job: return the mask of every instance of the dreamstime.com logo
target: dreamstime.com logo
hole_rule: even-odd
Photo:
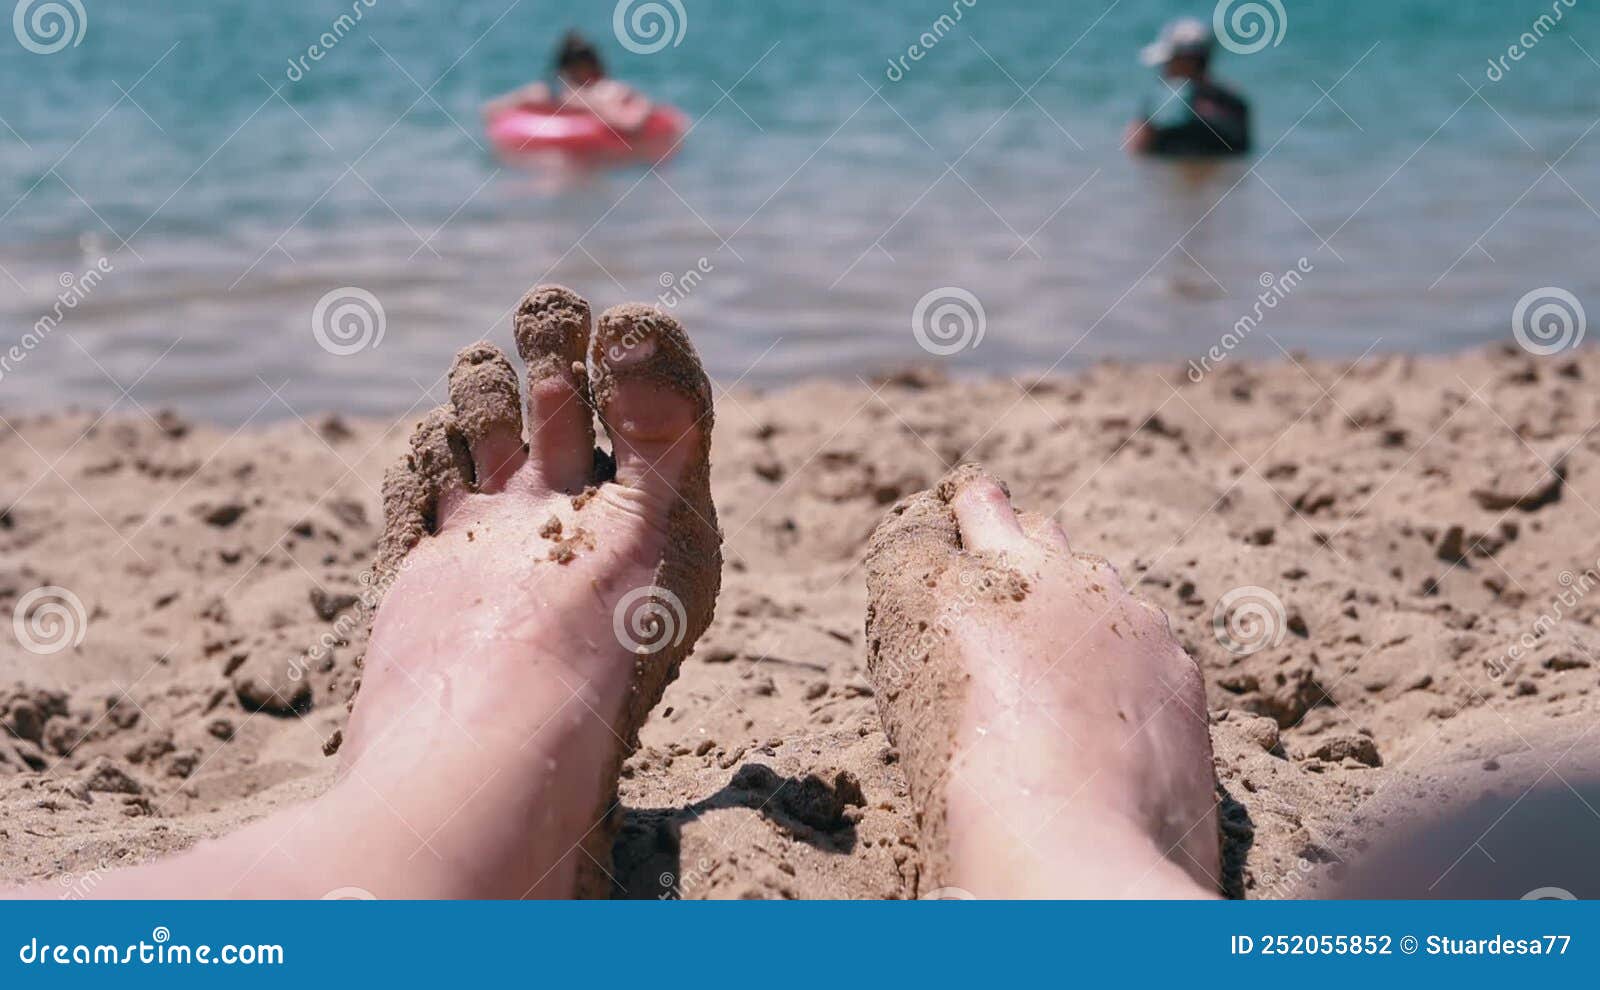
[[[18,0],[13,12],[13,27],[15,36],[24,49],[35,54],[47,55],[80,45],[87,31],[87,13],[80,0]]]
[[[705,276],[715,271],[715,267],[706,257],[700,257],[694,266],[680,275],[670,272],[663,272],[658,280],[662,290],[657,296],[657,304],[668,309],[673,309],[695,291],[704,280]]]
[[[1231,653],[1242,657],[1281,644],[1287,625],[1286,609],[1280,598],[1268,589],[1256,586],[1244,586],[1229,591],[1218,600],[1213,612],[1213,630],[1218,642]]]
[[[710,879],[710,875],[717,865],[705,857],[700,857],[688,870],[675,874],[670,871],[664,871],[658,875],[657,881],[661,891],[657,896],[657,900],[683,900],[703,886]]]
[[[150,933],[150,941],[141,940],[131,944],[57,944],[41,943],[36,936],[20,946],[17,959],[25,965],[255,965],[272,966],[285,964],[284,947],[274,944],[252,945],[227,944],[214,948],[208,944],[194,945],[172,943],[172,932],[165,926],[156,926]]]
[[[686,634],[687,625],[685,608],[680,598],[668,589],[652,585],[634,589],[620,599],[613,612],[613,631],[619,643],[633,653],[641,655],[653,654],[671,646],[679,645]]]
[[[1557,579],[1560,589],[1550,600],[1545,608],[1506,649],[1503,655],[1484,662],[1491,679],[1498,682],[1507,677],[1524,657],[1536,649],[1565,619],[1569,619],[1578,606],[1600,583],[1600,560],[1577,575],[1568,569],[1560,572]]]
[[[1287,28],[1287,13],[1280,0],[1219,0],[1213,12],[1213,29],[1220,44],[1230,52],[1247,55],[1256,53],[1270,46],[1275,48],[1283,41]]]
[[[618,0],[613,13],[613,27],[616,38],[623,47],[634,54],[649,55],[680,45],[687,31],[687,14],[681,0]]]
[[[941,13],[918,38],[917,42],[908,46],[904,54],[888,60],[886,78],[891,82],[900,82],[912,71],[909,63],[919,62],[941,43],[964,17],[965,11],[976,6],[978,0],[950,0],[950,13]]]
[[[1497,83],[1505,78],[1512,70],[1512,64],[1521,61],[1549,35],[1565,19],[1566,11],[1576,7],[1578,0],[1550,0],[1548,13],[1542,12],[1532,22],[1528,30],[1522,33],[1516,42],[1509,45],[1503,55],[1488,60],[1486,75],[1489,81]]]
[[[26,651],[39,655],[51,655],[81,645],[87,633],[88,615],[82,602],[71,590],[58,586],[44,586],[30,591],[19,599],[13,612],[13,629],[18,642]]]
[[[936,356],[946,356],[978,347],[986,332],[986,314],[980,301],[971,292],[958,287],[946,286],[932,290],[920,298],[913,310],[911,320],[912,332],[918,343],[925,351]]]
[[[114,266],[108,258],[104,257],[78,275],[64,271],[57,280],[61,290],[56,294],[54,305],[35,322],[32,328],[6,350],[0,353],[0,380],[13,373],[32,352],[43,345],[73,310],[86,301],[104,281],[104,277],[114,271]]]
[[[336,356],[349,356],[380,345],[386,331],[386,314],[379,300],[371,293],[358,287],[346,286],[328,292],[315,305],[311,318],[311,329],[316,341],[325,351]]]
[[[998,578],[1011,568],[1003,552],[994,561],[994,565],[968,564],[956,568],[956,586],[941,596],[942,604],[938,613],[919,625],[919,633],[902,649],[879,655],[874,672],[879,684],[898,688],[908,684],[921,671],[926,658],[943,643],[954,638],[967,617],[981,610],[982,604],[993,595]],[[929,708],[926,713],[931,716],[935,709]]]
[[[328,29],[321,34],[316,42],[308,46],[303,54],[289,59],[285,77],[292,82],[300,82],[311,72],[313,64],[321,61],[349,35],[364,18],[366,11],[375,7],[379,0],[349,0],[349,13],[342,12],[333,19]]]
[[[358,575],[360,590],[351,606],[337,615],[330,628],[324,630],[310,648],[290,660],[287,671],[290,681],[300,681],[308,670],[315,669],[327,661],[336,647],[351,641],[360,629],[367,626],[396,580],[411,567],[414,557],[406,556],[392,571],[381,575],[369,568]]]
[[[58,896],[58,900],[83,900],[91,897],[104,875],[110,868],[108,862],[102,858],[96,865],[80,874],[65,872],[54,879],[63,892]]]
[[[1536,356],[1548,356],[1579,346],[1586,332],[1586,314],[1581,302],[1570,292],[1559,287],[1547,286],[1528,292],[1516,303],[1512,318],[1512,334],[1523,349]]]
[[[1279,274],[1268,271],[1261,273],[1258,280],[1261,288],[1250,311],[1239,318],[1228,332],[1198,360],[1190,360],[1186,375],[1192,383],[1199,384],[1214,367],[1227,359],[1235,349],[1244,344],[1265,319],[1268,312],[1274,310],[1290,296],[1304,281],[1304,277],[1316,269],[1307,257],[1301,257],[1294,266]]]

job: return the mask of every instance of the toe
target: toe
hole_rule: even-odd
[[[462,349],[458,354],[449,374],[449,390],[458,425],[470,448],[477,491],[498,492],[524,461],[520,404],[515,371],[500,349],[484,341]]]
[[[1053,518],[1036,513],[1024,511],[1017,515],[1024,534],[1035,544],[1044,549],[1058,551],[1062,553],[1072,553],[1066,532]]]
[[[438,407],[426,416],[410,439],[411,453],[408,464],[418,490],[419,505],[423,520],[430,532],[436,532],[446,524],[451,514],[461,503],[471,488],[473,464],[468,442],[456,419],[454,411],[446,407]]]
[[[645,305],[633,304],[615,307],[602,314],[590,348],[590,363],[595,368],[594,398],[613,445],[618,483],[661,498],[679,495],[695,500],[694,488],[704,485],[712,420],[710,385],[686,334],[675,319]]]
[[[964,465],[957,468],[940,483],[939,496],[948,502],[955,515],[964,548],[970,551],[1013,552],[1024,550],[1030,545],[1010,501],[1008,492],[999,481],[975,465]]]
[[[385,527],[374,572],[378,578],[386,580],[398,569],[402,560],[432,530],[429,518],[435,501],[428,496],[413,469],[410,457],[386,471],[382,487]]]
[[[638,728],[676,674],[683,654],[710,622],[721,579],[720,535],[709,483],[709,442],[711,427],[711,390],[700,364],[681,327],[669,317],[641,305],[616,307],[599,316],[589,347],[593,403],[610,437],[615,464],[614,482],[603,485],[590,510],[599,512],[595,525],[610,526],[617,537],[613,545],[636,561],[656,560],[651,585],[634,589],[616,600],[616,622],[625,621],[628,602],[653,601],[679,612],[677,626],[688,637],[648,659],[635,648],[633,689],[618,729],[629,747],[638,747]],[[620,508],[626,515],[600,519]]]
[[[536,482],[547,488],[576,493],[590,482],[594,459],[594,436],[584,357],[592,327],[588,303],[568,288],[543,284],[530,291],[519,304],[514,319],[514,331],[519,354],[528,366],[527,410],[528,461]]]

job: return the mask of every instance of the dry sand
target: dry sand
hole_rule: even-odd
[[[810,383],[763,395],[739,390],[718,400],[713,479],[728,559],[715,622],[646,728],[621,782],[629,819],[617,846],[617,873],[630,897],[905,897],[919,893],[915,839],[902,773],[881,729],[864,670],[862,556],[871,530],[893,500],[930,484],[958,459],[979,459],[1009,482],[1019,505],[1055,514],[1079,548],[1102,552],[1163,609],[1206,675],[1234,894],[1255,897],[1299,894],[1308,865],[1352,858],[1377,824],[1369,810],[1388,786],[1453,764],[1488,782],[1532,742],[1575,739],[1596,724],[1600,594],[1588,595],[1600,553],[1600,353],[1542,358],[1500,349],[1443,358],[1256,364],[1231,359],[1197,385],[1177,366],[1099,367],[1076,377],[946,382],[925,371],[873,383]],[[380,534],[378,482],[423,409],[390,423],[294,418],[235,431],[125,410],[112,415],[5,413],[0,437],[0,619],[39,586],[66,587],[85,607],[82,643],[46,655],[26,651],[7,626],[0,647],[0,881],[56,880],[67,897],[91,891],[101,870],[151,859],[315,794],[332,775],[321,745],[338,728],[365,631],[361,582]],[[1283,603],[1282,640],[1245,655],[1227,651],[1212,628],[1216,602],[1244,587],[1266,589]],[[306,662],[323,637],[348,640]]]

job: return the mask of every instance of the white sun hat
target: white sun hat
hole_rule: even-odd
[[[1174,20],[1164,26],[1157,40],[1141,49],[1140,59],[1145,65],[1160,66],[1179,56],[1202,56],[1210,54],[1216,41],[1211,26],[1197,18],[1187,17]]]

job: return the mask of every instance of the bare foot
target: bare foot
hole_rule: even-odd
[[[111,874],[94,891],[100,897],[321,897],[329,894],[383,897],[545,897],[608,894],[618,771],[642,723],[709,622],[720,580],[720,541],[708,487],[711,390],[689,341],[674,319],[642,306],[617,307],[602,315],[593,333],[587,303],[563,287],[540,287],[523,299],[515,318],[517,346],[529,369],[526,440],[515,372],[496,347],[479,343],[462,350],[450,374],[451,405],[431,412],[411,439],[412,452],[385,480],[386,533],[377,570],[388,595],[378,611],[334,786],[322,796],[172,859]],[[592,412],[607,427],[614,457],[595,451]]]
[[[450,374],[451,406],[431,413],[412,438],[412,454],[385,479],[387,530],[379,570],[394,581],[376,619],[344,748],[348,786],[370,790],[393,817],[406,850],[426,877],[396,886],[452,896],[561,896],[608,893],[618,770],[643,721],[710,620],[720,577],[719,537],[709,491],[710,388],[688,339],[673,319],[645,306],[621,306],[604,313],[592,335],[588,304],[564,287],[540,287],[526,297],[515,314],[518,349],[529,368],[526,446],[515,372],[496,347],[479,343],[461,351]],[[591,410],[597,410],[612,440],[614,462],[595,451]]]
[[[936,489],[901,501],[874,534],[867,559],[869,664],[886,730],[901,754],[922,831],[921,895],[951,886],[980,897],[1200,897],[1217,893],[1220,866],[1214,778],[1203,688],[1197,668],[1170,633],[1164,613],[1132,597],[1105,559],[1072,552],[1065,533],[1052,520],[1014,511],[1004,488],[977,468],[968,465],[951,473]]]

